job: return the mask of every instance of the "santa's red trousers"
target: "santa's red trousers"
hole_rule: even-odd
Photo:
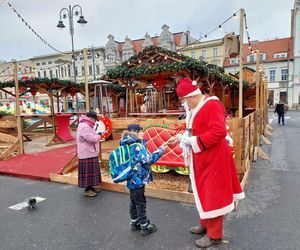
[[[215,239],[219,239],[223,237],[223,224],[224,216],[220,216],[218,217],[207,219],[200,219],[200,223],[203,227],[207,229],[207,234],[210,238]]]

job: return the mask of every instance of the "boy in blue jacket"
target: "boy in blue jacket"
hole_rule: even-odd
[[[148,235],[156,231],[158,227],[154,224],[151,224],[147,217],[146,212],[146,198],[144,194],[145,192],[145,184],[147,184],[153,180],[151,168],[151,165],[157,161],[163,154],[166,149],[166,145],[163,145],[156,150],[151,154],[147,151],[146,146],[146,140],[143,139],[143,129],[140,125],[136,124],[130,124],[124,132],[120,141],[120,145],[130,145],[134,144],[137,146],[131,147],[130,153],[132,157],[132,161],[133,173],[127,181],[127,186],[130,191],[130,215],[131,219],[130,223],[131,231],[141,230],[141,235],[144,236]]]

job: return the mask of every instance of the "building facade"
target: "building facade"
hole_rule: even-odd
[[[193,41],[191,45],[187,46],[183,43],[176,47],[177,52],[182,54],[193,58],[198,60],[202,60],[208,63],[217,65],[221,67],[223,66],[224,56],[224,46],[223,39],[214,39],[216,40],[212,40],[201,42],[197,42]]]
[[[267,41],[251,41],[252,46],[255,50],[259,50],[260,54],[260,61],[263,71],[267,74],[268,88],[268,102],[269,106],[274,106],[280,100],[285,101],[291,107],[298,105],[298,101],[293,100],[294,91],[298,91],[294,88],[293,81],[293,63],[294,57],[291,49],[293,46],[293,39],[289,37],[289,38],[276,39]],[[256,53],[252,53],[247,44],[243,44],[244,54],[243,61],[244,65],[256,71]],[[226,72],[236,74],[239,70],[239,57],[229,59],[225,59],[224,66]]]

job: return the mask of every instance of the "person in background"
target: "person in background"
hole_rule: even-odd
[[[282,123],[282,125],[285,125],[285,121],[284,114],[285,114],[287,105],[283,102],[281,100],[276,104],[275,108],[274,113],[277,113],[278,115],[278,124]]]
[[[77,131],[77,152],[79,161],[78,172],[78,186],[84,189],[83,195],[90,197],[96,196],[99,191],[101,190],[97,187],[101,181],[100,167],[98,158],[99,152],[99,142],[101,138],[94,129],[95,122],[98,120],[98,116],[96,112],[92,111],[88,111],[85,115],[81,115]]]
[[[141,235],[144,236],[148,235],[156,231],[158,227],[154,224],[151,224],[147,217],[146,212],[146,198],[144,194],[145,192],[145,184],[147,184],[153,180],[151,168],[151,165],[159,159],[163,154],[166,149],[166,145],[163,145],[156,150],[151,154],[147,151],[146,146],[146,140],[143,139],[143,128],[138,124],[129,124],[127,128],[123,133],[120,143],[120,145],[129,145],[135,144],[136,146],[130,148],[130,153],[132,161],[133,173],[131,178],[127,180],[127,186],[130,192],[130,219],[131,217],[130,225],[131,231],[141,230]]]
[[[194,234],[204,235],[194,242],[200,248],[211,247],[222,243],[224,215],[234,210],[234,200],[239,200],[245,197],[240,184],[231,151],[225,138],[227,134],[225,118],[225,111],[224,107],[217,97],[213,96],[203,95],[197,86],[197,82],[193,81],[189,78],[181,78],[177,87],[177,95],[181,99],[186,110],[186,130],[184,134],[179,134],[169,140],[169,144],[173,144],[180,143],[185,161],[186,166],[189,166],[190,172],[190,178],[196,205],[200,218],[199,224],[189,230]]]

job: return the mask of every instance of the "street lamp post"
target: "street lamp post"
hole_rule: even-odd
[[[64,19],[68,17],[69,21],[69,28],[71,37],[72,49],[72,55],[73,69],[74,79],[74,83],[76,83],[76,75],[75,71],[76,71],[75,63],[74,44],[74,37],[73,39],[74,33],[74,23],[73,18],[74,16],[78,16],[80,14],[79,20],[76,22],[83,25],[87,23],[82,14],[82,9],[80,5],[74,5],[73,8],[70,4],[68,8],[69,9],[65,8],[61,9],[59,15],[59,19],[57,27],[61,29],[65,28],[65,26],[62,20],[62,18]],[[78,97],[76,92],[76,109],[78,112]]]

